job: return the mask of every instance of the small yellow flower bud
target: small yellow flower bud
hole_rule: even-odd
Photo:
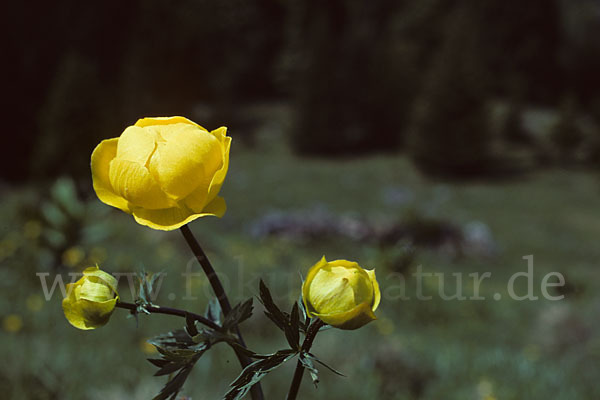
[[[62,305],[65,316],[70,323],[76,328],[84,330],[94,329],[107,323],[115,307],[119,297],[116,289],[117,281],[113,276],[101,270],[97,267],[90,267],[83,271],[84,276],[76,282],[67,285],[67,296],[63,300]]]
[[[183,117],[165,117],[161,118],[143,118],[125,130],[120,137],[102,141],[93,152],[91,159],[93,185],[98,198],[105,203],[133,215],[137,223],[159,230],[174,230],[197,218],[210,215],[221,217],[226,211],[225,200],[218,195],[228,170],[231,137],[226,136],[226,128],[222,127],[211,132]]]
[[[368,271],[360,267],[357,263],[344,260],[335,260],[328,263],[324,257],[310,269],[302,288],[303,300],[309,317],[316,316],[326,323],[337,328],[350,330],[359,328],[375,319],[374,312],[380,303],[380,292],[374,270]]]

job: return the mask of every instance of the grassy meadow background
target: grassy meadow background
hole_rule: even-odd
[[[282,308],[289,308],[299,295],[302,275],[322,256],[355,260],[366,268],[375,268],[383,296],[376,321],[356,331],[326,330],[318,336],[312,351],[348,377],[339,377],[322,368],[318,390],[305,376],[299,398],[324,399],[600,399],[600,283],[598,272],[600,225],[600,84],[599,7],[595,1],[489,1],[480,6],[464,1],[327,2],[303,1],[183,1],[177,8],[155,1],[96,4],[64,0],[32,10],[16,2],[8,5],[12,77],[6,89],[11,100],[0,161],[0,391],[5,399],[151,399],[166,381],[146,359],[157,355],[146,339],[183,326],[183,319],[164,315],[140,316],[137,323],[119,308],[105,327],[84,333],[70,326],[62,314],[60,289],[46,302],[39,274],[47,274],[47,282],[97,263],[107,272],[164,272],[155,304],[202,312],[211,293],[202,274],[188,281],[181,275],[189,265],[200,272],[179,232],[159,232],[137,225],[131,216],[102,204],[92,191],[88,157],[99,140],[117,136],[140,116],[185,115],[211,130],[225,124],[233,140],[230,169],[222,193],[229,207],[225,217],[195,220],[190,226],[221,276],[233,303],[258,294],[258,279],[265,279]],[[224,345],[217,345],[197,363],[181,394],[196,399],[219,399],[240,371],[235,355]],[[257,300],[253,317],[241,326],[246,341],[255,352],[271,352],[286,345],[282,333],[264,316]],[[440,299],[440,281],[434,277],[423,280],[428,301],[415,299],[417,269],[445,275],[444,293],[455,293],[455,273],[463,273],[463,295],[473,295],[471,273],[492,273],[481,285],[482,301]],[[534,255],[534,301],[509,299],[506,285],[513,274],[527,271],[527,255]],[[284,399],[296,364],[291,361],[262,380],[267,399]],[[567,284],[549,292],[564,299],[552,302],[541,297],[540,284],[549,271],[564,274]],[[124,301],[133,301],[125,277],[118,287]],[[516,280],[516,294],[527,292],[527,282]],[[408,301],[398,297],[402,275]]]

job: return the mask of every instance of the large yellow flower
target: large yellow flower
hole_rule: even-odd
[[[315,316],[330,325],[342,329],[357,329],[377,318],[374,313],[380,302],[380,293],[379,286],[376,280],[374,270],[366,270],[360,267],[357,263],[344,260],[335,260],[328,263],[324,257],[310,269],[302,288],[303,300],[309,317]]]
[[[217,196],[224,181],[228,169],[231,138],[226,135],[226,128],[222,127],[210,132],[197,124],[183,117],[142,118],[124,131],[120,137],[102,141],[93,152],[91,159],[93,185],[99,199],[105,203],[133,215],[137,222],[154,229],[171,230],[178,228],[197,218],[209,215],[222,217],[227,209],[223,197]]]
[[[101,270],[97,267],[91,267],[84,270],[83,277],[76,282],[67,285],[67,295],[63,300],[62,305],[65,316],[70,323],[76,328],[84,330],[94,329],[107,323],[115,307],[118,300],[118,296],[116,288],[117,280],[111,275]]]

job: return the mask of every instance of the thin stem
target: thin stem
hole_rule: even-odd
[[[144,308],[151,313],[165,314],[183,317],[185,318],[187,314],[188,315],[197,321],[211,328],[216,330],[220,330],[221,328],[219,325],[201,315],[189,312],[184,310],[167,307],[159,306],[148,306]],[[128,303],[119,301],[116,305],[117,307],[134,311],[137,309],[137,305],[132,303]]]
[[[227,315],[232,309],[224,289],[215,271],[203,250],[191,231],[188,225],[183,225],[180,229],[188,245],[196,257],[207,277],[216,295],[224,315]]]
[[[305,369],[301,361],[298,361],[291,385],[286,400],[295,400],[297,396],[303,376],[304,370]],[[316,320],[309,328],[305,338],[302,345],[301,350],[305,352],[309,351],[317,334],[319,330],[325,324],[320,320]]]
[[[180,229],[186,241],[205,273],[218,300],[224,315],[228,315],[232,310],[231,305],[224,289],[216,273],[209,260],[191,231],[188,225],[183,225]],[[253,400],[263,400],[264,397],[260,383],[256,383],[251,389],[251,396]],[[243,369],[252,362],[250,359],[240,351],[234,348],[237,357]],[[244,340],[237,324],[234,328],[241,346],[246,347]]]

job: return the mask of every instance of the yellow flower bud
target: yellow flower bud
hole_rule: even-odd
[[[117,280],[111,275],[101,270],[97,267],[90,267],[83,271],[84,276],[76,282],[67,285],[67,296],[63,300],[62,305],[65,316],[70,323],[76,328],[84,330],[94,329],[107,323],[115,307],[119,297],[116,290]]]
[[[93,152],[91,159],[93,185],[99,200],[132,215],[138,223],[159,230],[174,230],[200,217],[211,215],[222,217],[227,209],[223,197],[217,196],[224,181],[228,169],[231,138],[226,135],[226,128],[222,127],[211,132],[183,117],[142,118],[124,131],[120,137],[102,141]]]
[[[362,268],[355,262],[343,260],[335,260],[328,263],[324,257],[310,269],[302,288],[303,300],[309,317],[316,316],[326,323],[337,328],[351,330],[359,328],[375,319],[374,312],[380,303],[380,293],[379,286],[376,280],[374,270],[369,271]]]

